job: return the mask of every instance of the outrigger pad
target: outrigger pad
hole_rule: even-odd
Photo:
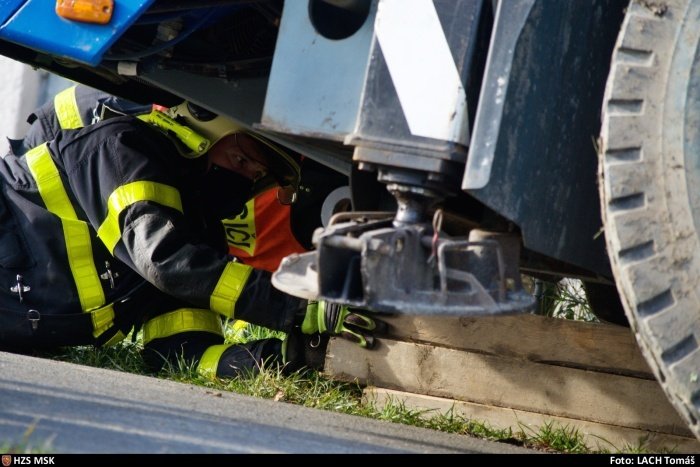
[[[434,314],[480,316],[517,313],[530,310],[535,305],[535,298],[523,289],[518,270],[520,239],[512,234],[473,230],[467,238],[446,238],[433,235],[432,228],[423,224],[394,228],[391,219],[364,219],[359,216],[356,220],[334,224],[315,235],[316,251],[286,258],[273,276],[273,285],[286,292],[304,298],[322,299],[381,312],[416,314]]]

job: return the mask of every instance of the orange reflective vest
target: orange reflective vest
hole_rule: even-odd
[[[236,217],[222,221],[225,231],[230,254],[236,257],[242,262],[255,268],[272,272],[277,269],[282,259],[289,254],[307,251],[296,239],[291,228],[291,205],[281,205],[277,199],[277,187],[264,192],[246,203],[244,210]]]

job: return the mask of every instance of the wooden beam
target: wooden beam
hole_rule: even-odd
[[[549,363],[612,373],[631,375],[653,379],[653,374],[641,354],[631,330],[622,326],[552,318],[529,314],[511,316],[471,318],[444,316],[418,316],[398,315],[385,317],[390,326],[390,337],[399,340],[433,344],[451,348],[529,360],[534,362]]]
[[[700,442],[694,438],[640,430],[627,427],[591,422],[577,419],[540,414],[539,413],[453,400],[374,387],[369,387],[364,390],[364,399],[380,409],[386,405],[399,403],[407,408],[425,412],[422,416],[428,418],[441,413],[464,417],[465,419],[483,422],[494,429],[511,429],[514,434],[521,432],[528,436],[538,435],[539,428],[549,423],[553,426],[576,431],[581,435],[588,448],[599,451],[620,452],[628,452],[642,447],[648,452],[659,452],[668,451],[684,453],[700,453]]]
[[[494,406],[670,434],[692,437],[689,430],[671,405],[655,380],[590,371],[429,345],[382,339],[372,351],[364,350],[346,340],[333,338],[328,346],[325,370],[331,377],[348,381],[358,380],[364,384]]]

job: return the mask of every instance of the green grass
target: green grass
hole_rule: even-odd
[[[36,427],[36,422],[30,425],[25,431],[22,437],[22,439],[17,442],[0,442],[0,453],[5,454],[47,454],[52,452],[51,447],[52,439],[43,440],[39,445],[35,445],[30,439]]]
[[[534,432],[528,439],[528,443],[531,447],[547,451],[579,454],[584,453],[588,453],[592,451],[585,443],[583,435],[575,428],[564,426],[548,421],[539,427],[538,431]]]
[[[540,315],[558,318],[591,322],[599,322],[593,313],[587,299],[586,294],[580,281],[565,279],[558,282],[541,282],[541,289],[536,292],[534,288],[535,280],[530,278],[524,279],[524,283],[531,293],[538,294],[538,298],[537,307],[535,313]]]
[[[110,369],[144,375],[150,374],[143,361],[140,354],[142,347],[139,339],[132,343],[131,334],[128,338],[116,345],[109,347],[96,348],[89,346],[64,348],[56,352],[49,353],[41,356],[88,366]]]
[[[657,453],[648,449],[646,440],[642,439],[636,445],[614,446],[603,438],[593,446],[586,445],[583,434],[574,428],[549,421],[536,429],[522,424],[516,429],[499,429],[477,420],[468,419],[451,410],[445,413],[407,408],[402,401],[390,399],[379,406],[363,398],[363,388],[358,384],[334,381],[315,371],[304,371],[285,376],[276,367],[264,368],[259,372],[225,380],[200,376],[190,363],[181,360],[167,367],[157,376],[175,381],[207,387],[214,391],[230,391],[245,395],[301,405],[307,407],[355,415],[513,444],[545,452],[571,453]],[[140,356],[141,346],[139,335],[133,341],[130,337],[114,347],[97,349],[90,347],[71,348],[50,356],[58,360],[140,374],[149,374]],[[585,298],[585,292],[573,281],[562,281],[556,284],[548,283],[540,300],[540,313],[559,318],[596,321]],[[256,326],[240,326],[230,323],[225,329],[226,342],[243,342],[271,337],[284,338],[284,334]]]
[[[157,376],[171,380],[206,387],[214,391],[229,391],[245,395],[301,405],[307,407],[360,416],[513,444],[545,452],[570,453],[651,453],[643,439],[637,445],[615,446],[602,439],[596,446],[586,446],[583,435],[577,429],[549,422],[535,429],[521,424],[518,429],[499,429],[477,420],[468,419],[451,410],[446,413],[427,410],[418,410],[406,407],[402,401],[390,399],[380,406],[364,399],[361,385],[332,380],[315,371],[304,371],[284,376],[277,367],[264,368],[259,372],[225,380],[200,376],[191,363],[181,360],[167,367]],[[131,336],[116,346],[105,348],[81,347],[69,348],[48,357],[64,361],[139,374],[150,374],[139,355],[142,348],[139,334],[134,340]],[[548,284],[540,301],[542,314],[559,318],[596,321],[587,303],[583,290],[570,280],[554,284]],[[256,326],[238,326],[231,322],[225,329],[226,342],[243,342],[271,337],[283,339],[284,334]],[[26,440],[16,445],[0,445],[0,452],[27,452],[20,449],[27,449]]]
[[[408,408],[400,401],[391,399],[379,407],[363,398],[362,387],[358,384],[334,381],[315,371],[304,371],[285,376],[276,367],[264,368],[256,374],[248,374],[232,379],[207,378],[199,375],[191,364],[181,361],[166,368],[157,376],[175,381],[206,387],[213,391],[230,391],[245,395],[301,405],[318,409],[355,415],[452,433],[468,435],[490,440],[504,442],[546,452],[571,453],[618,452],[649,453],[642,441],[638,446],[625,446],[618,448],[601,443],[604,448],[586,446],[582,433],[574,429],[549,422],[534,430],[524,425],[515,430],[494,428],[483,422],[465,418],[451,410],[446,413]],[[139,354],[141,346],[139,337],[133,343],[130,338],[113,347],[97,349],[90,347],[71,348],[50,356],[58,360],[140,374],[148,374]],[[247,326],[241,330],[229,325],[226,329],[227,342],[241,342],[269,337],[284,337],[279,333],[274,333],[256,326]]]

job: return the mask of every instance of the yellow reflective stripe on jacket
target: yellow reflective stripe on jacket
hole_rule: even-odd
[[[82,310],[88,311],[105,304],[105,298],[101,283],[94,263],[88,224],[79,220],[62,182],[60,175],[45,143],[28,152],[25,157],[30,171],[36,182],[39,193],[48,211],[56,215],[61,220],[69,265],[78,293]]]
[[[252,267],[236,262],[229,262],[226,266],[210,298],[210,309],[228,318],[233,318],[235,304],[239,298],[243,290],[245,284],[252,271]]]
[[[111,328],[114,322],[115,312],[112,303],[108,305],[90,312],[93,326],[93,337],[98,338],[105,332]],[[114,345],[122,341],[126,337],[123,332],[120,330],[106,342],[101,346],[106,347]]]
[[[91,312],[91,316],[93,325],[93,335],[96,339],[98,337],[111,327],[113,323],[115,315],[113,307],[113,303],[109,305]]]
[[[237,344],[222,344],[208,347],[202,356],[197,367],[197,372],[201,375],[209,377],[217,376],[216,375],[219,362],[222,355],[228,348]]]
[[[151,201],[183,212],[181,200],[179,192],[173,187],[159,183],[146,181],[137,181],[118,187],[110,196],[108,200],[108,211],[105,219],[98,229],[97,234],[112,254],[121,237],[121,229],[119,223],[119,217],[121,212],[134,203],[144,201]]]
[[[220,317],[212,311],[204,309],[182,308],[156,317],[143,324],[143,344],[145,345],[155,339],[168,337],[180,333],[194,331],[201,331],[213,333],[223,337],[223,326]]]
[[[230,247],[242,250],[247,253],[251,257],[255,255],[257,234],[256,233],[256,219],[255,206],[257,197],[255,197],[247,202],[242,212],[235,217],[222,220],[226,236],[227,241]]]
[[[76,86],[73,86],[57,94],[54,99],[54,103],[55,113],[62,129],[72,129],[81,128],[84,126],[76,99]]]
[[[126,337],[122,331],[120,330],[111,338],[104,344],[103,343],[102,347],[110,347],[124,340]]]

